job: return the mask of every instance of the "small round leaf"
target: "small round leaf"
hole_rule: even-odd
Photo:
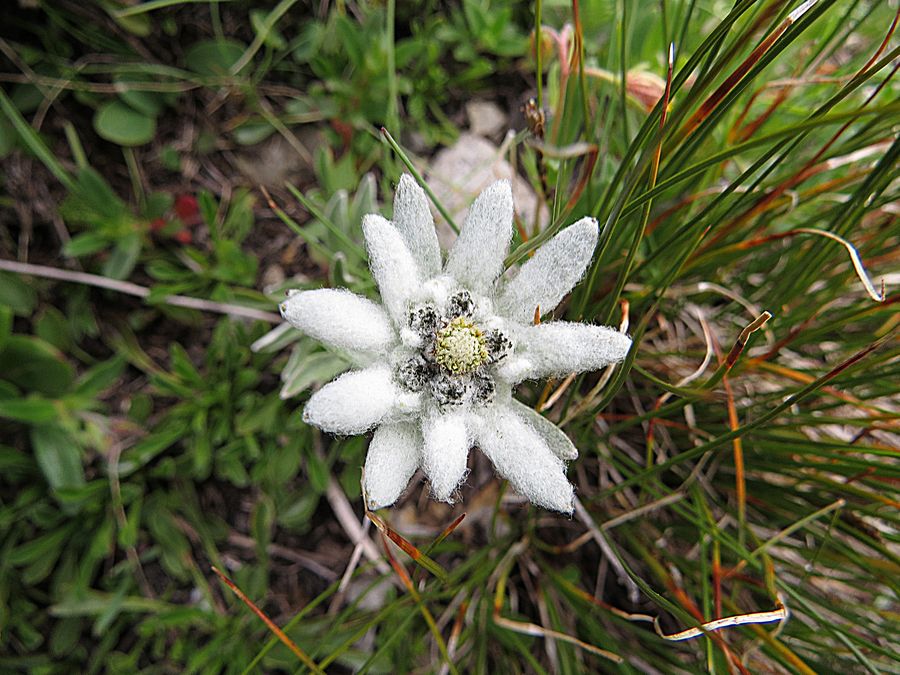
[[[106,103],[97,110],[94,119],[94,127],[98,134],[105,139],[123,146],[135,146],[144,144],[154,139],[156,128],[156,120],[132,108],[121,101],[115,100]]]
[[[187,52],[185,56],[186,63],[190,69],[201,75],[221,76],[228,75],[232,66],[240,59],[244,52],[245,48],[242,44],[234,40],[222,39],[224,40],[204,40],[193,45]]]

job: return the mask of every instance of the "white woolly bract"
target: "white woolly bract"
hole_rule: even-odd
[[[591,259],[598,238],[598,228],[596,219],[586,217],[568,227],[538,249],[502,291],[498,299],[498,309],[509,318],[523,322],[531,322],[536,308],[540,306],[540,313],[545,314],[553,309],[581,278]]]
[[[346,435],[353,435],[363,433],[383,422],[414,412],[418,406],[418,395],[409,393],[399,388],[393,379],[390,369],[382,366],[374,366],[363,370],[347,372],[323,387],[310,398],[303,411],[303,420],[327,432]]]
[[[401,422],[394,424],[383,424],[376,429],[368,449],[365,465],[365,486],[370,509],[377,509],[389,506],[397,500],[420,464],[421,458],[422,438],[414,424]]]
[[[509,481],[514,490],[539,506],[570,515],[574,508],[574,488],[565,477],[565,463],[554,455],[534,428],[508,409],[499,408],[484,413],[477,424],[476,443],[491,461],[499,474]]]
[[[577,459],[579,452],[567,435],[551,421],[533,409],[512,398],[510,406],[514,413],[518,415],[522,420],[536,431],[554,454],[562,460],[569,461]]]
[[[623,360],[631,345],[631,340],[627,335],[609,327],[566,322],[548,322],[533,326],[524,327],[516,333],[518,346],[515,357],[507,360],[499,369],[501,376],[512,384],[527,379],[541,379],[551,376],[563,376],[573,372],[592,371]]]
[[[369,266],[379,289],[383,304],[396,324],[401,326],[405,321],[409,298],[419,286],[421,281],[417,266],[401,235],[392,224],[379,215],[369,214],[364,217],[362,225],[369,258]]]
[[[394,199],[394,212],[392,222],[405,241],[424,279],[438,275],[441,270],[442,261],[440,248],[426,194],[410,174],[402,174]]]
[[[457,409],[443,411],[434,408],[427,410],[422,421],[423,450],[422,467],[431,484],[432,496],[438,500],[452,503],[453,494],[466,475],[468,451],[471,444],[467,424],[466,413]]]
[[[281,315],[296,328],[328,345],[342,349],[366,352],[385,352],[396,337],[388,315],[378,304],[346,290],[321,289],[294,293],[280,305]]]
[[[508,181],[503,180],[494,183],[482,192],[471,206],[459,236],[449,255],[445,271],[469,290],[483,295],[503,271],[503,262],[507,253],[513,230],[513,208],[511,188]]]

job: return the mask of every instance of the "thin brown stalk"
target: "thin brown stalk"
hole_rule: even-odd
[[[58,280],[102,288],[137,297],[146,298],[150,296],[151,289],[134,283],[92,274],[39,265],[8,260],[0,260],[0,270],[8,271],[24,275]],[[180,295],[169,295],[161,299],[162,304],[265,321],[271,323],[281,323],[282,319],[279,315],[247,307]]]
[[[623,662],[622,657],[614,653],[583,641],[573,636],[538,625],[531,622],[516,621],[502,616],[502,611],[508,577],[515,559],[517,548],[513,547],[502,563],[504,565],[496,583],[492,618],[495,624],[514,632],[545,639],[555,639],[572,644],[603,658],[619,663]]]
[[[386,557],[405,588],[416,603],[432,634],[451,673],[458,675],[458,671],[453,663],[446,644],[441,635],[433,616],[424,603],[411,578],[406,570],[396,559],[391,552],[387,537],[382,533],[382,541]]]
[[[707,99],[703,102],[699,108],[680,129],[677,135],[679,140],[693,132],[721,103],[725,98],[747,74],[752,68],[789,28],[794,23],[815,3],[807,2],[799,7],[780,23],[744,60]]]
[[[767,311],[765,311],[745,327],[735,342],[724,362],[726,372],[732,368],[737,361],[744,349],[752,333],[760,329],[772,318],[772,314]]]
[[[279,627],[254,603],[248,598],[235,583],[216,567],[212,566],[212,570],[235,594],[242,602],[262,620],[273,634],[305,665],[314,673],[324,675],[324,671]]]
[[[703,249],[708,249],[728,233],[732,231],[767,209],[770,204],[786,192],[818,173],[817,165],[826,152],[831,148],[856,120],[851,118],[837,130],[829,140],[795,173],[764,195],[755,203],[719,230],[705,245]],[[865,73],[884,51],[897,26],[900,10],[899,8],[887,33],[884,40],[874,54],[858,72],[857,75]],[[857,109],[861,111],[880,93],[900,67],[899,60],[887,75],[872,91],[863,103]]]

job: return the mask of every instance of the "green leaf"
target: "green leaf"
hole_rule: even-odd
[[[277,485],[282,485],[293,479],[299,469],[300,463],[302,459],[299,444],[295,443],[290,443],[283,446],[276,446],[267,453],[267,458],[264,469],[266,479]]]
[[[270,13],[263,10],[254,9],[250,13],[251,25],[258,36],[263,33],[263,44],[266,46],[276,50],[283,50],[286,46],[286,41],[279,31],[274,27],[266,27],[266,20]]]
[[[325,492],[329,481],[330,471],[325,462],[315,454],[310,454],[307,458],[307,470],[311,488],[320,494]]]
[[[278,397],[261,397],[235,418],[235,431],[242,436],[260,432],[265,432],[274,428],[283,403],[277,398]]]
[[[194,478],[201,480],[208,478],[211,472],[213,456],[212,447],[209,436],[204,430],[200,430],[194,438],[191,447],[191,456],[193,468],[192,474]]]
[[[8,339],[12,335],[13,317],[13,311],[8,306],[0,305],[0,351],[1,353]]]
[[[200,190],[196,195],[198,202],[198,206],[203,220],[211,229],[215,227],[215,223],[218,210],[218,204],[213,195],[208,190]]]
[[[32,315],[37,302],[37,296],[34,288],[27,284],[20,276],[10,273],[0,272],[0,305],[8,307],[16,314],[22,316]]]
[[[243,442],[238,442],[223,450],[218,451],[215,460],[215,472],[218,477],[226,480],[239,487],[246,487],[250,482],[250,478],[245,468],[242,458],[241,446]]]
[[[51,552],[47,555],[39,557],[21,571],[20,576],[22,583],[28,586],[33,586],[41,582],[48,577],[55,567],[62,548]]]
[[[239,242],[243,241],[254,225],[255,220],[254,207],[256,200],[253,194],[245,188],[238,188],[233,195],[223,225],[223,234]]]
[[[144,38],[151,34],[153,26],[151,19],[147,14],[127,15],[123,16],[116,12],[109,12],[110,15],[122,28],[136,36]]]
[[[31,442],[38,463],[45,477],[52,488],[76,487],[84,485],[85,481],[80,449],[74,439],[60,426],[56,424],[47,424],[31,428]]]
[[[66,351],[71,348],[73,341],[71,326],[62,312],[52,306],[45,308],[34,324],[34,331],[37,336],[62,351]]]
[[[74,237],[63,245],[63,254],[68,257],[78,257],[95,253],[106,248],[112,243],[107,235],[100,232],[84,232]]]
[[[165,109],[165,100],[159,93],[132,89],[118,91],[119,98],[136,111],[149,118],[156,118]]]
[[[53,656],[57,658],[63,658],[71,654],[76,647],[81,635],[83,621],[77,617],[68,617],[58,620],[55,624],[52,631],[50,642],[50,651]]]
[[[216,265],[213,271],[214,278],[225,282],[250,286],[255,278],[258,266],[258,260],[241,249],[238,243],[231,239],[221,238],[215,246]]]
[[[93,367],[78,378],[76,384],[75,393],[81,396],[94,397],[111,387],[120,377],[125,367],[125,359],[120,354]]]
[[[371,53],[372,43],[369,35],[365,33],[360,25],[346,16],[340,15],[334,21],[334,29],[337,34],[336,39],[338,45],[339,43],[354,67],[363,68],[365,56]]]
[[[315,384],[329,381],[338,374],[348,369],[349,365],[345,360],[331,353],[321,352],[306,356],[298,349],[292,355],[282,374],[283,385],[280,395],[282,399],[290,398],[304,391]],[[299,355],[296,359],[295,354]]]
[[[16,146],[18,135],[12,125],[4,118],[0,118],[0,158],[4,158],[9,155]]]
[[[137,544],[140,527],[141,517],[141,512],[143,501],[142,497],[138,497],[131,505],[126,514],[125,525],[118,530],[117,538],[120,546],[125,548],[134,546]]]
[[[278,523],[283,527],[294,530],[303,531],[307,529],[310,520],[318,507],[320,495],[313,491],[307,491],[300,494],[294,502],[279,512],[278,517]]]
[[[74,184],[71,178],[59,161],[40,136],[22,116],[25,109],[16,98],[16,91],[14,87],[12,100],[6,95],[4,91],[0,89],[0,109],[16,130],[23,143],[48,169],[66,188],[71,189]],[[37,94],[39,102],[43,100],[43,96],[38,90]]]
[[[49,608],[49,613],[56,617],[89,616],[102,614],[114,603],[119,604],[124,611],[135,612],[158,612],[171,609],[173,606],[163,601],[137,596],[116,600],[112,594],[90,591],[83,595],[67,597]]]
[[[166,170],[174,172],[180,172],[182,168],[181,161],[181,157],[177,149],[171,146],[165,146],[160,152],[159,158],[162,165]]]
[[[105,262],[102,269],[105,276],[115,279],[126,279],[131,273],[138,260],[142,245],[141,237],[134,231],[118,241],[110,256]]]
[[[99,108],[94,117],[94,127],[98,134],[104,139],[122,146],[137,146],[150,142],[154,138],[156,131],[156,119],[134,109],[120,100],[114,100],[106,103]]]
[[[119,476],[124,477],[142,467],[183,437],[188,431],[188,424],[181,420],[172,420],[161,425],[149,436],[131,448],[124,451],[119,464]]]
[[[59,410],[53,401],[37,397],[29,397],[27,398],[0,399],[0,417],[30,424],[39,424],[49,422],[57,418],[59,414]]]
[[[15,548],[8,556],[6,561],[13,566],[23,566],[31,564],[43,558],[57,559],[64,544],[72,534],[72,526],[52,530]]]
[[[207,40],[196,43],[186,52],[185,59],[188,68],[201,75],[220,76],[229,75],[231,67],[240,59],[245,50],[245,46],[238,41],[227,39],[220,40]]]
[[[25,390],[36,391],[51,397],[58,397],[68,390],[74,378],[74,370],[59,351],[41,339],[29,336],[13,335],[7,341],[0,355],[0,376]]]
[[[35,463],[34,459],[25,453],[17,449],[0,444],[0,475],[4,475],[4,480],[11,484],[14,484],[23,478],[30,476],[34,471],[35,467]]]
[[[146,202],[142,215],[148,219],[163,217],[169,209],[173,208],[174,200],[174,196],[168,192],[156,191],[147,195]]]
[[[79,171],[71,194],[61,207],[62,214],[66,219],[93,226],[93,229],[105,229],[108,233],[112,227],[112,234],[124,221],[130,221],[130,214],[126,205],[112,189],[105,179],[92,168],[88,167]]]
[[[292,54],[293,59],[299,63],[307,63],[317,56],[325,38],[326,29],[320,22],[310,21],[305,23],[298,36],[293,43],[295,45]]]
[[[265,557],[268,545],[271,543],[271,537],[275,522],[275,507],[272,500],[268,495],[261,493],[258,500],[253,509],[251,517],[251,533],[253,538],[257,545],[258,556]]]
[[[24,115],[34,112],[45,99],[44,95],[37,86],[29,83],[24,83],[13,86],[11,92],[11,99],[18,109]]]
[[[173,342],[169,348],[169,354],[173,373],[186,383],[190,384],[199,385],[203,384],[203,379],[201,375],[194,366],[188,354],[182,346],[178,342]]]

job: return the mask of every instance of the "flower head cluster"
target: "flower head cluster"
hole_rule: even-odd
[[[537,307],[544,313],[555,307],[582,276],[592,256],[598,233],[596,220],[587,217],[564,229],[535,253],[510,280],[500,279],[513,230],[513,205],[509,183],[501,180],[487,188],[473,203],[458,239],[444,262],[425,193],[409,175],[402,176],[395,199],[393,223],[371,213],[363,222],[370,267],[381,294],[381,305],[344,290],[324,289],[291,293],[281,307],[282,315],[298,329],[351,355],[358,367],[332,381],[311,397],[304,410],[304,420],[332,434],[357,434],[376,429],[366,458],[365,485],[372,509],[394,503],[419,467],[430,480],[433,497],[450,503],[467,474],[468,449],[476,444],[514,488],[540,507],[571,513],[575,494],[565,475],[565,461],[577,458],[577,451],[561,429],[511,397],[513,386],[522,381],[597,369],[623,359],[632,342],[613,328],[558,321],[531,323]]]

